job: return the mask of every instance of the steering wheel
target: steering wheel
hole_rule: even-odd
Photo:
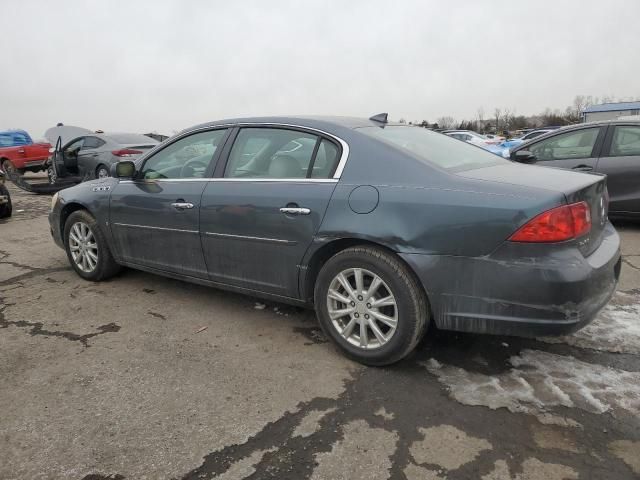
[[[195,178],[195,167],[201,167],[204,172],[209,164],[197,157],[187,161],[182,167],[180,171],[180,178]]]

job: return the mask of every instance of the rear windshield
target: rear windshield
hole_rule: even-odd
[[[117,143],[124,145],[128,145],[135,144],[142,146],[143,145],[154,145],[160,142],[150,137],[140,134],[136,134],[119,133],[115,134],[108,134],[107,136],[111,139]]]
[[[412,153],[414,157],[448,170],[463,170],[505,163],[509,161],[483,149],[440,133],[434,132],[421,127],[405,126],[387,126],[385,127],[363,127],[358,130],[370,136]]]

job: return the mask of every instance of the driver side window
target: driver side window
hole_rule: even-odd
[[[597,126],[596,128],[581,129],[577,131],[573,131],[551,137],[534,144],[528,148],[535,156],[538,161],[547,161],[582,158],[590,158],[600,130]]]
[[[147,180],[162,179],[203,178],[211,163],[217,149],[221,144],[227,130],[222,128],[193,134],[172,143],[146,160],[140,172],[140,177]]]

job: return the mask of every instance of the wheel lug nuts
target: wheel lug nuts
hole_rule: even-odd
[[[369,315],[367,314],[364,315],[365,319],[369,319]]]
[[[367,302],[366,307],[370,309],[371,308],[371,304],[369,302],[368,304]]]
[[[359,314],[357,313],[356,313],[353,315],[357,318],[359,318]]]
[[[355,306],[355,302],[353,301],[351,301],[350,304],[353,308]]]
[[[361,301],[363,300],[363,297],[362,296],[358,296],[358,300]]]

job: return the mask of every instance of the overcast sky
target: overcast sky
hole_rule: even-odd
[[[169,133],[204,121],[230,117],[281,114],[321,114],[367,116],[387,110],[394,119],[435,121],[439,116],[472,119],[480,106],[488,118],[496,106],[514,109],[518,115],[539,113],[547,107],[564,109],[577,94],[640,98],[640,0],[574,1],[428,1],[424,0],[228,1],[163,0],[147,1],[20,1],[2,9],[2,67],[0,71],[0,128],[25,128],[37,137],[57,122],[108,131],[154,131]]]

